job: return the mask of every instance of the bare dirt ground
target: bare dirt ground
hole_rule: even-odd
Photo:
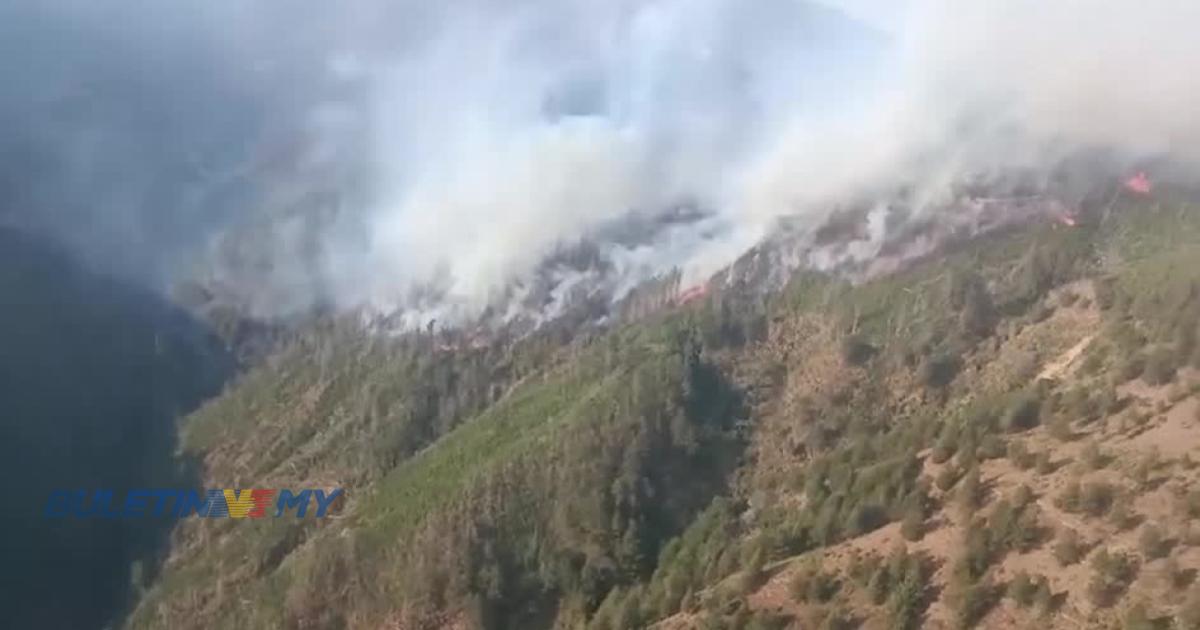
[[[1004,598],[981,621],[979,628],[1043,628],[1048,630],[1105,627],[1119,618],[1122,610],[1095,607],[1086,593],[1093,571],[1087,559],[1098,550],[1123,551],[1138,559],[1140,570],[1124,601],[1148,601],[1161,613],[1179,604],[1183,594],[1166,583],[1169,562],[1188,569],[1200,569],[1200,547],[1188,546],[1197,541],[1193,524],[1179,510],[1179,494],[1200,483],[1200,467],[1190,463],[1200,459],[1200,400],[1197,396],[1200,372],[1184,368],[1170,386],[1153,387],[1139,380],[1124,384],[1115,391],[1128,402],[1124,409],[1089,423],[1074,422],[1070,440],[1054,439],[1044,426],[1011,438],[1024,441],[1029,451],[1051,453],[1052,471],[1046,474],[1021,469],[1006,458],[987,460],[980,466],[987,497],[986,513],[998,498],[1010,495],[1021,484],[1032,488],[1044,533],[1042,544],[1026,552],[1010,552],[991,569],[991,579],[1001,586],[1020,571],[1046,577],[1058,599],[1057,614],[1042,618]],[[905,542],[897,522],[837,545],[769,565],[770,578],[747,598],[752,610],[785,613],[797,620],[792,627],[805,628],[811,606],[797,602],[790,593],[790,583],[799,569],[818,557],[823,570],[843,574],[855,555],[873,554],[885,558],[898,546],[930,556],[938,567],[931,581],[934,592],[944,592],[954,560],[962,553],[965,524],[957,514],[952,496],[932,490],[942,507],[928,520],[925,535],[917,542]],[[1089,284],[1078,284],[1059,291],[1055,299],[1065,303],[1043,321],[1011,331],[969,379],[984,388],[1008,381],[1017,370],[1051,381],[1063,389],[1087,382],[1077,374],[1082,358],[1097,337],[1100,321]],[[1054,501],[1071,482],[1107,482],[1117,489],[1117,501],[1128,502],[1136,525],[1121,529],[1108,518],[1065,512]],[[1081,561],[1064,567],[1053,554],[1055,532],[1068,528],[1078,533],[1088,555]],[[1170,560],[1145,558],[1139,547],[1139,536],[1148,523],[1167,532]],[[883,623],[882,612],[851,587],[846,601],[867,629]],[[952,628],[952,612],[942,597],[929,606],[922,628]],[[697,615],[682,613],[656,626],[668,630],[699,627]],[[795,379],[821,380],[830,357],[790,376]],[[1084,464],[1081,454],[1091,443],[1100,449],[1102,464],[1094,469]],[[943,468],[926,458],[923,475],[932,481]],[[1139,465],[1150,457],[1153,464],[1139,480]],[[790,455],[776,445],[773,457],[784,459]],[[786,433],[782,425],[772,439],[783,439]],[[803,343],[791,348],[803,354]],[[1061,299],[1069,291],[1077,298]]]

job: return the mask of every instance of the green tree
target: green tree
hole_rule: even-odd
[[[914,493],[906,502],[901,524],[901,533],[906,540],[913,541],[920,540],[924,533],[926,514],[924,498],[920,493]]]
[[[743,593],[754,592],[766,579],[766,573],[765,569],[766,559],[765,551],[761,542],[756,542],[753,546],[744,568],[741,580],[741,588]]]
[[[1160,386],[1168,384],[1174,380],[1178,366],[1175,355],[1169,348],[1162,347],[1150,353],[1146,360],[1142,377],[1149,385]]]
[[[983,504],[984,494],[980,471],[978,465],[971,467],[964,476],[957,492],[957,500],[960,514],[964,519],[968,519],[976,513]]]
[[[919,559],[911,558],[909,562],[905,562],[905,568],[894,591],[888,599],[888,606],[893,627],[899,630],[906,630],[918,627],[923,608],[923,603],[926,586],[924,572]]]
[[[1020,393],[1011,401],[1001,420],[1001,425],[1006,431],[1013,432],[1024,431],[1038,426],[1041,421],[1041,400],[1036,390],[1031,389]]]
[[[886,566],[880,565],[875,571],[869,581],[867,590],[871,600],[874,604],[879,605],[883,604],[887,600],[891,584],[891,579]]]
[[[957,627],[965,629],[972,628],[985,616],[995,602],[996,588],[988,581],[984,579],[966,587],[952,597],[955,623]]]

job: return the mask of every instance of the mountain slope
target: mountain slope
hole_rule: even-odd
[[[829,275],[800,272],[783,291],[763,296],[735,281],[714,287],[704,299],[617,329],[587,333],[565,343],[558,332],[466,343],[431,333],[386,337],[363,333],[348,321],[318,325],[184,422],[184,449],[203,460],[206,486],[346,487],[347,498],[333,518],[247,522],[192,520],[179,524],[164,572],[128,620],[129,627],[419,628],[423,627],[566,628],[813,626],[850,620],[899,627],[1032,623],[1055,628],[1124,618],[1135,595],[1155,604],[1148,616],[1186,615],[1186,581],[1200,561],[1161,505],[1177,485],[1187,515],[1189,466],[1182,458],[1199,438],[1188,423],[1193,372],[1176,368],[1196,358],[1200,214],[1168,192],[1155,201],[1123,200],[1111,214],[1083,217],[1077,229],[1039,221],[959,245],[897,273],[854,285]],[[1062,572],[1043,569],[1064,523],[1115,553],[1133,543],[1129,532],[1116,536],[1090,514],[1111,510],[1118,496],[1140,497],[1130,506],[1175,545],[1167,554],[1178,585],[1135,581],[1122,560],[1093,551],[1087,565]],[[1048,589],[1055,606],[1038,616],[995,599],[1021,568],[1033,574],[1028,599]],[[1157,444],[1159,456],[1144,485],[1121,481],[1098,462],[1141,457]],[[1078,472],[1081,497],[1057,500],[1076,472],[1070,458],[1093,462]],[[1128,552],[1159,568],[1162,544]],[[998,499],[1028,484],[1033,496]]]

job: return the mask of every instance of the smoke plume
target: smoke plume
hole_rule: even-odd
[[[53,235],[96,266],[161,287],[190,286],[197,302],[227,302],[265,319],[332,307],[404,314],[412,322],[553,307],[578,290],[618,297],[642,280],[679,268],[686,283],[699,282],[778,230],[781,220],[802,235],[816,232],[836,208],[875,207],[858,258],[876,255],[888,231],[956,211],[949,201],[961,185],[1043,179],[1080,156],[1102,156],[1114,173],[1147,160],[1170,161],[1184,177],[1200,158],[1200,120],[1189,111],[1200,95],[1199,5],[1185,0],[992,0],[832,1],[638,0],[466,0],[455,2],[274,3],[17,0],[0,9],[1,124],[10,140],[0,157],[1,220]],[[900,190],[910,206],[902,218],[878,210]]]

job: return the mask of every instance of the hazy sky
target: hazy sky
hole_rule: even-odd
[[[825,4],[839,9],[856,18],[869,23],[881,30],[892,32],[900,29],[905,13],[911,4],[910,0],[819,0]]]

